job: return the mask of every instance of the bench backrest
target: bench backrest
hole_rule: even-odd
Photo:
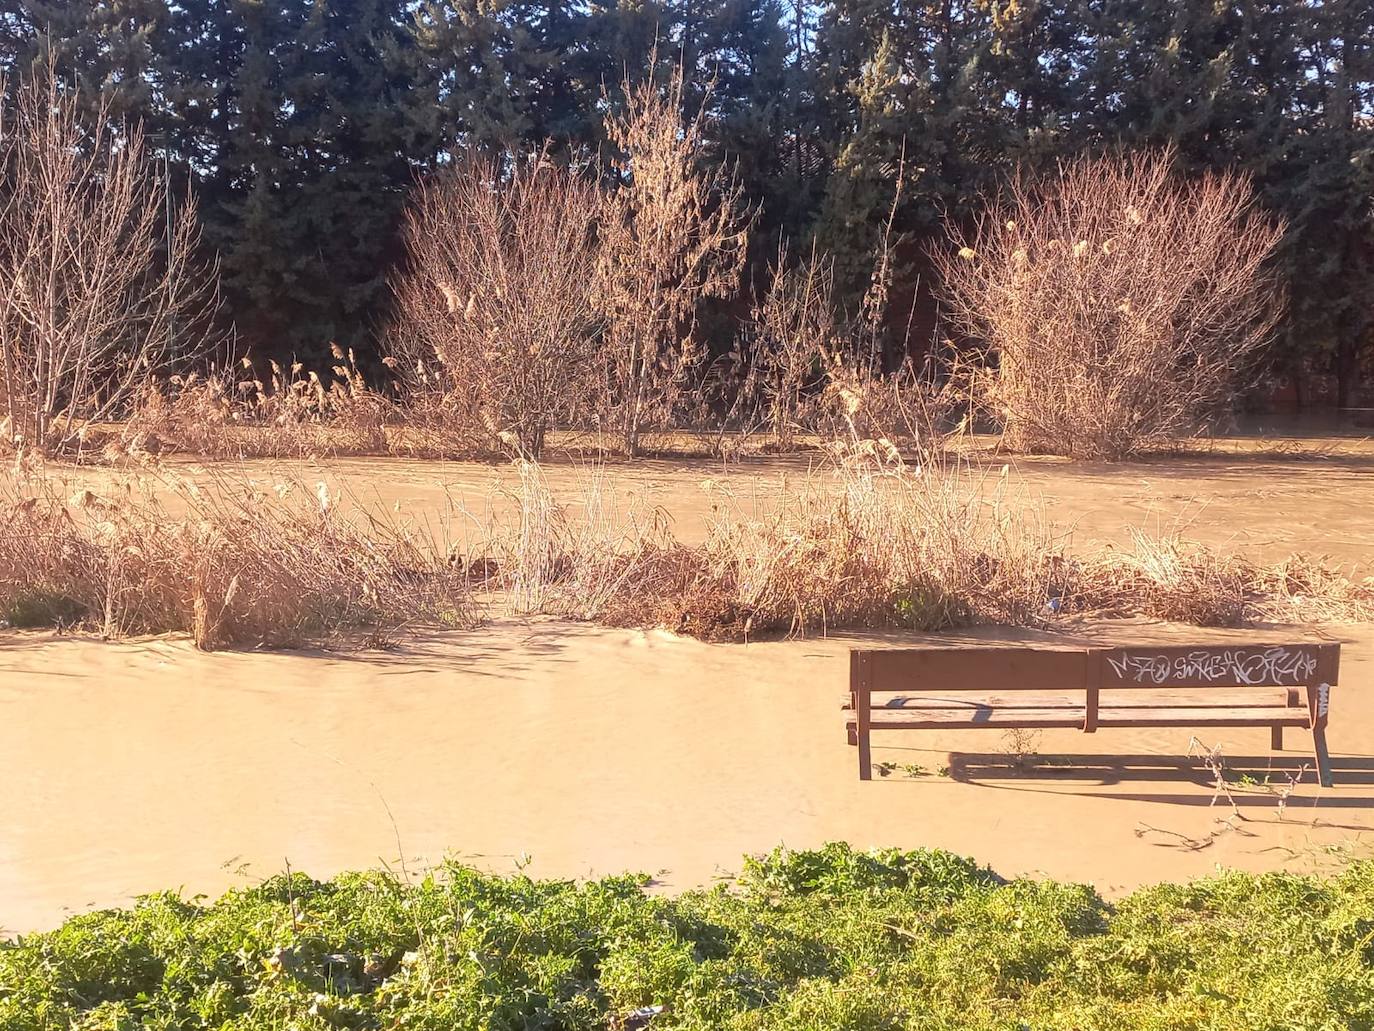
[[[1321,643],[1243,644],[1207,645],[1135,645],[1107,648],[966,647],[901,649],[857,649],[851,651],[851,690],[872,692],[907,691],[917,688],[945,691],[1028,690],[1237,687],[1293,687],[1337,684],[1340,644]]]

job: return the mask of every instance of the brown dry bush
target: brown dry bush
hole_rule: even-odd
[[[427,534],[407,525],[354,511],[350,516],[322,483],[314,489],[286,480],[264,491],[250,481],[221,480],[205,486],[181,479],[128,481],[104,497],[83,489],[63,498],[58,481],[15,473],[0,480],[0,613],[9,624],[33,626],[70,624],[92,627],[109,636],[168,631],[188,631],[199,647],[210,649],[230,644],[286,646],[322,639],[353,628],[392,628],[409,624],[462,628],[476,624],[467,573]]]
[[[215,272],[200,262],[196,208],[189,196],[180,202],[173,224],[164,227],[167,185],[156,173],[140,128],[119,129],[104,105],[88,121],[81,118],[74,92],[49,73],[20,83],[12,101],[0,82],[0,442],[15,448],[58,450],[81,445],[90,424],[120,416],[135,392],[167,361],[205,343],[203,333],[215,300]]]
[[[791,451],[802,432],[813,433],[823,442],[839,442],[852,449],[867,441],[887,441],[923,452],[943,445],[943,426],[960,400],[952,390],[940,390],[907,359],[893,372],[884,372],[881,362],[893,273],[894,253],[890,223],[880,237],[869,284],[856,314],[840,319],[835,304],[832,260],[813,252],[808,261],[790,264],[785,245],[780,247],[769,288],[755,308],[745,335],[731,358],[740,368],[731,421],[745,438],[760,426],[769,428],[775,447]]]
[[[597,302],[607,318],[603,359],[608,379],[604,401],[606,427],[618,431],[626,454],[639,454],[643,432],[671,424],[702,355],[696,335],[696,307],[704,297],[730,297],[737,289],[745,261],[749,216],[745,213],[742,187],[728,164],[714,161],[703,170],[705,101],[693,119],[682,120],[684,81],[680,65],[664,90],[649,79],[637,85],[626,81],[624,109],[606,118],[606,134],[620,154],[610,165],[618,184],[607,201],[600,229]]]
[[[500,162],[474,159],[417,187],[402,230],[409,261],[393,283],[397,313],[390,344],[403,378],[414,393],[439,393],[449,417],[464,425],[484,428],[491,448],[526,457],[539,457],[550,428],[580,419],[590,408],[599,381],[595,356],[602,318],[593,301],[597,260],[596,231],[603,200],[594,182],[539,155],[529,161]]]
[[[996,371],[981,380],[990,392],[980,399],[1000,417],[1012,448],[1096,459],[1122,458],[1197,433],[1230,412],[1236,393],[1282,310],[1282,291],[1269,261],[1285,228],[1257,211],[1253,186],[1247,176],[1223,171],[1189,180],[1173,171],[1176,154],[1167,150],[1077,160],[1040,182],[1016,177],[1003,199],[993,200],[970,233],[950,225],[951,247],[938,256],[947,311],[959,332],[985,344]]]

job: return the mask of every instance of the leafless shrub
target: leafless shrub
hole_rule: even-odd
[[[473,410],[466,400],[422,386],[405,392],[402,404],[398,405],[385,429],[387,452],[397,456],[445,459],[467,459],[498,456],[500,452],[495,450],[502,442],[493,439],[488,427],[478,418],[473,418]]]
[[[856,447],[866,441],[886,441],[915,448],[919,452],[943,446],[946,435],[942,425],[958,402],[948,391],[939,390],[908,361],[894,372],[883,375],[866,364],[853,361],[842,352],[826,355],[826,386],[818,401],[815,418],[821,439]]]
[[[1004,748],[1014,767],[1025,772],[1034,766],[1038,756],[1042,732],[1034,728],[1014,727],[1005,731],[1002,737]]]
[[[551,427],[586,413],[598,382],[595,360],[601,315],[593,302],[597,259],[596,228],[603,201],[594,183],[541,157],[526,161],[472,160],[417,187],[403,229],[409,264],[393,281],[398,314],[391,336],[400,367],[412,388],[422,388],[435,375],[453,418],[484,427],[494,446],[513,455],[538,457]]]
[[[950,225],[952,247],[938,256],[948,311],[959,331],[985,344],[996,373],[983,379],[1012,447],[1089,458],[1119,458],[1198,432],[1229,411],[1235,391],[1281,312],[1282,293],[1269,261],[1285,227],[1255,210],[1255,192],[1247,176],[1221,171],[1188,181],[1172,171],[1175,153],[1169,150],[1077,160],[1044,181],[1013,180],[1005,199],[992,202],[971,233]]]
[[[471,626],[476,622],[466,573],[429,536],[401,523],[342,511],[343,506],[322,483],[314,489],[285,481],[264,492],[248,481],[224,481],[205,487],[174,478],[161,484],[167,498],[156,495],[146,481],[132,482],[105,498],[83,489],[64,499],[53,480],[14,475],[0,480],[0,611],[10,624],[47,625],[64,622],[95,627],[108,636],[174,630],[190,632],[198,646],[209,649],[230,644],[293,645],[357,627],[392,628],[402,625]]]
[[[611,165],[619,183],[608,200],[600,230],[598,281],[599,307],[606,313],[607,427],[618,430],[626,454],[638,454],[644,430],[669,424],[701,355],[695,337],[697,303],[704,297],[728,297],[736,290],[745,259],[748,222],[743,206],[742,189],[728,163],[702,167],[705,105],[689,121],[682,122],[684,75],[678,66],[665,90],[649,79],[637,85],[625,81],[625,109],[606,118],[607,136],[620,153]]]
[[[81,119],[74,95],[50,73],[21,83],[12,102],[0,86],[0,440],[10,446],[53,450],[79,443],[89,425],[118,415],[136,390],[173,355],[184,353],[204,327],[214,300],[214,272],[200,263],[196,208],[189,197],[180,201],[174,222],[163,230],[167,184],[155,172],[140,128],[117,129],[103,106],[88,122]]]
[[[857,312],[844,322],[837,346],[824,353],[826,387],[817,404],[818,430],[823,441],[844,442],[851,450],[865,441],[886,441],[915,447],[920,454],[940,449],[944,436],[942,425],[955,401],[946,390],[937,390],[935,384],[905,357],[891,373],[884,370],[884,355],[897,262],[894,222],[905,179],[904,166],[899,169],[892,205],[876,245],[870,277]]]

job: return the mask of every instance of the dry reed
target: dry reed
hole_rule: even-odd
[[[386,629],[409,624],[462,628],[476,623],[466,570],[427,534],[403,522],[373,515],[332,495],[323,483],[312,489],[300,482],[280,481],[264,490],[253,481],[221,479],[206,485],[167,474],[124,481],[104,496],[83,488],[65,497],[60,481],[19,470],[0,479],[0,615],[13,626],[80,625],[110,636],[169,631],[187,631],[202,649],[233,645],[289,646],[360,628]]]
[[[524,465],[513,519],[491,521],[479,550],[498,569],[503,601],[514,609],[629,626],[659,625],[705,639],[736,640],[762,635],[823,633],[830,629],[880,627],[934,630],[971,623],[1052,626],[1069,616],[1138,616],[1210,626],[1268,622],[1310,623],[1374,619],[1374,581],[1357,582],[1317,560],[1299,555],[1278,566],[1262,566],[1175,538],[1135,537],[1132,550],[1100,549],[1083,556],[1072,552],[1068,536],[1047,522],[1043,507],[1012,491],[1005,468],[998,476],[934,454],[911,466],[888,443],[870,441],[837,450],[833,472],[793,484],[775,500],[746,506],[708,481],[715,500],[704,542],[691,546],[674,539],[663,513],[631,510],[622,516],[601,472],[590,477],[576,498],[555,500],[537,467]]]
[[[285,368],[270,359],[265,379],[251,359],[207,372],[172,376],[163,382],[149,382],[140,393],[129,417],[121,427],[117,451],[158,453],[181,452],[219,458],[284,457],[385,453],[392,448],[387,422],[396,417],[392,404],[367,385],[351,350],[345,352],[334,344],[332,376],[305,370],[299,362]]]
[[[975,623],[1053,627],[1071,616],[1141,616],[1208,626],[1374,620],[1374,581],[1356,582],[1320,560],[1299,556],[1269,567],[1174,538],[1135,537],[1130,548],[1076,554],[1038,505],[1012,491],[1008,476],[931,458],[919,466],[905,461],[884,441],[837,449],[833,469],[787,484],[779,495],[747,504],[708,480],[713,506],[702,542],[687,545],[673,535],[666,512],[616,498],[603,469],[591,469],[576,497],[555,498],[537,464],[521,462],[519,487],[489,498],[492,508],[459,554],[448,534],[371,514],[369,507],[296,482],[262,484],[228,477],[201,485],[166,474],[132,481],[100,497],[83,490],[67,496],[60,482],[19,471],[0,483],[0,616],[13,625],[88,625],[108,635],[172,630],[189,631],[201,646],[295,644],[355,628],[473,627],[483,609],[558,616],[618,626],[659,626],[712,641],[881,627],[929,631]]]

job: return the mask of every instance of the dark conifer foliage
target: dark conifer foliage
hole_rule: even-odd
[[[797,0],[8,0],[0,6],[0,66],[12,82],[36,62],[51,62],[94,111],[102,94],[116,117],[142,120],[178,184],[196,190],[209,241],[224,263],[226,309],[242,349],[324,363],[331,340],[369,352],[389,301],[384,283],[397,257],[396,228],[404,194],[416,177],[466,154],[547,149],[557,160],[595,156],[607,147],[601,121],[624,81],[686,63],[685,107],[708,99],[712,160],[732,160],[756,213],[753,264],[761,269],[783,236],[802,254],[813,240],[834,254],[838,300],[853,305],[867,280],[875,242],[889,217],[912,281],[930,274],[920,255],[946,217],[966,214],[1016,166],[1046,167],[1085,150],[1172,143],[1188,171],[1235,166],[1253,175],[1264,201],[1291,226],[1281,252],[1293,299],[1275,354],[1287,371],[1336,373],[1347,403],[1374,342],[1374,5],[1365,0],[849,0],[812,4]],[[730,303],[709,320],[728,336]]]

